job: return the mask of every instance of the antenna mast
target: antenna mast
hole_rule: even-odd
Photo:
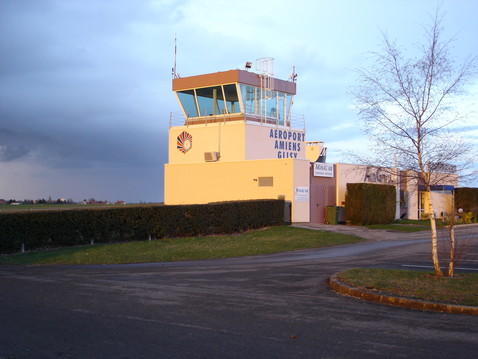
[[[172,78],[178,78],[180,77],[176,70],[176,66],[177,50],[177,43],[176,34],[175,32],[174,39],[174,59],[172,71]]]
[[[296,72],[295,71],[295,65],[293,65],[292,68],[292,72],[289,77],[289,79],[290,81],[295,83],[297,79],[297,75],[298,76]]]

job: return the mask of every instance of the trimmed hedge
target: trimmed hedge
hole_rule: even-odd
[[[190,236],[231,233],[273,225],[284,224],[285,200],[255,200],[253,201],[223,202],[200,205],[145,206],[104,209],[80,209],[6,213],[0,214],[0,253],[16,252],[22,248],[22,243],[27,251],[40,248],[70,246],[92,243],[103,243],[121,241],[145,240],[150,237],[156,238]]]
[[[348,183],[345,202],[345,219],[353,224],[363,225],[376,224],[385,224],[393,222],[395,217],[396,201],[396,191],[394,186],[389,185],[365,183]]]
[[[454,194],[455,202],[455,208],[457,209],[462,208],[464,213],[472,212],[476,222],[478,218],[478,188],[464,187],[462,188],[455,188],[455,196]]]

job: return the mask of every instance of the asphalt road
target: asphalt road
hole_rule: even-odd
[[[451,358],[475,358],[478,352],[478,316],[421,312],[369,303],[338,295],[326,286],[325,281],[331,274],[349,268],[363,266],[380,266],[397,267],[430,265],[428,240],[416,234],[411,240],[375,241],[319,250],[307,250],[275,255],[180,263],[104,266],[0,266],[0,359],[27,358]],[[459,266],[469,271],[478,270],[478,227],[472,227],[459,232],[464,249]]]

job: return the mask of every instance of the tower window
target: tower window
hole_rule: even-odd
[[[187,90],[183,91],[178,91],[177,93],[180,101],[185,112],[188,118],[189,117],[196,117],[198,116],[198,112],[196,104],[194,90]]]
[[[226,99],[226,103],[227,109],[229,113],[241,113],[239,99],[237,91],[236,86],[235,84],[231,84],[229,85],[225,85],[223,86]]]
[[[206,116],[224,114],[225,112],[225,107],[222,90],[220,86],[211,87],[203,88],[196,89],[196,93],[199,107],[200,116]]]
[[[241,113],[241,109],[239,97],[236,84],[230,84],[226,85],[200,88],[188,90],[177,91],[177,95],[187,117],[200,117],[226,114]]]

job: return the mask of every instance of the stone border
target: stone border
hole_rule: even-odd
[[[374,292],[369,290],[353,287],[339,280],[336,273],[327,280],[328,285],[338,293],[344,295],[350,296],[369,301],[383,304],[417,310],[426,311],[444,312],[449,313],[461,314],[478,315],[478,307],[457,305],[433,302],[417,299],[388,295],[378,292]]]

